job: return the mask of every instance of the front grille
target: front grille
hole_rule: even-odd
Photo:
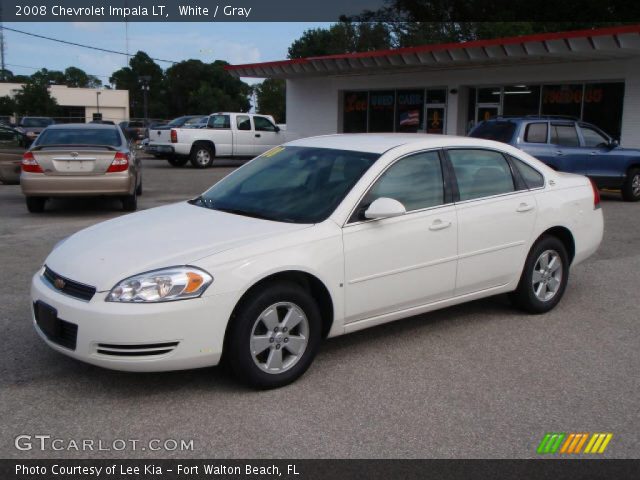
[[[52,271],[49,267],[45,266],[45,269],[43,275],[46,280],[56,289],[66,294],[79,299],[87,301],[91,300],[91,299],[96,292],[96,288],[91,286],[74,281],[60,275]],[[56,281],[63,282],[61,288],[56,285]]]
[[[72,350],[76,349],[78,326],[70,322],[61,319],[56,316],[51,322],[52,323],[45,324],[42,319],[38,302],[33,304],[35,320],[40,329],[50,341],[64,347]],[[54,310],[54,316],[56,313]]]
[[[163,355],[172,352],[177,347],[179,342],[164,342],[166,343],[142,344],[111,344],[99,343],[97,346],[97,353],[104,355],[126,357],[154,356]]]

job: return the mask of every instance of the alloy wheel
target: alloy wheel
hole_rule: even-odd
[[[535,264],[532,277],[532,288],[537,299],[543,302],[548,302],[556,295],[562,283],[563,268],[561,256],[554,250],[545,250],[538,258]]]

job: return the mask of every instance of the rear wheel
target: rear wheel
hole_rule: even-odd
[[[27,208],[30,213],[40,213],[44,211],[46,200],[46,198],[42,197],[26,197],[26,202]]]
[[[139,196],[143,194],[142,179],[143,178],[141,178],[138,185],[136,189],[136,194]]]
[[[170,163],[169,164],[175,167],[181,167],[185,165],[189,160],[189,158],[185,157],[171,157],[166,160]]]
[[[511,298],[515,305],[528,312],[538,314],[547,312],[554,308],[562,298],[567,284],[569,272],[569,261],[565,246],[559,239],[553,236],[543,236],[533,246],[528,256],[517,290],[511,294]]]
[[[128,195],[122,198],[122,202],[123,210],[126,211],[130,211],[128,212],[135,211],[137,208],[137,188],[132,195]]]
[[[292,382],[301,376],[311,364],[319,347],[321,336],[321,317],[316,303],[306,290],[292,283],[281,283],[268,286],[254,293],[239,306],[229,334],[227,347],[228,363],[239,378],[252,386],[259,388],[273,388],[283,386]]]
[[[640,201],[640,169],[634,168],[629,170],[627,177],[624,184],[622,188],[622,196],[625,201]]]
[[[206,168],[210,167],[213,163],[214,157],[214,152],[208,145],[204,144],[196,144],[193,148],[191,153],[190,160],[192,165],[197,168]]]

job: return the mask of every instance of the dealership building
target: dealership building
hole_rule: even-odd
[[[61,85],[52,85],[48,87],[51,95],[57,102],[60,107],[60,117],[56,117],[56,121],[81,122],[91,121],[94,113],[100,113],[103,119],[117,122],[129,119],[129,90],[85,88],[74,88]],[[21,90],[23,83],[0,83],[0,96],[8,96],[13,97]]]
[[[408,132],[464,135],[478,121],[497,116],[544,115],[570,116],[595,124],[627,146],[640,148],[640,24],[590,30],[553,33],[337,55],[228,66],[229,72],[240,77],[275,78],[286,79],[286,109],[288,130],[304,136],[347,132]]]

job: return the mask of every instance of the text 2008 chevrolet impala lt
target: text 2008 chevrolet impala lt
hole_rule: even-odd
[[[543,313],[558,305],[567,284],[570,268],[595,253],[603,236],[603,220],[598,192],[586,177],[554,171],[530,156],[506,144],[472,138],[392,134],[323,136],[294,141],[266,152],[234,172],[195,199],[113,219],[78,232],[56,246],[32,281],[33,316],[37,332],[55,350],[86,362],[113,369],[139,371],[187,369],[218,364],[223,356],[239,377],[257,387],[277,387],[293,381],[309,367],[323,339],[436,309],[505,292],[526,312]]]

